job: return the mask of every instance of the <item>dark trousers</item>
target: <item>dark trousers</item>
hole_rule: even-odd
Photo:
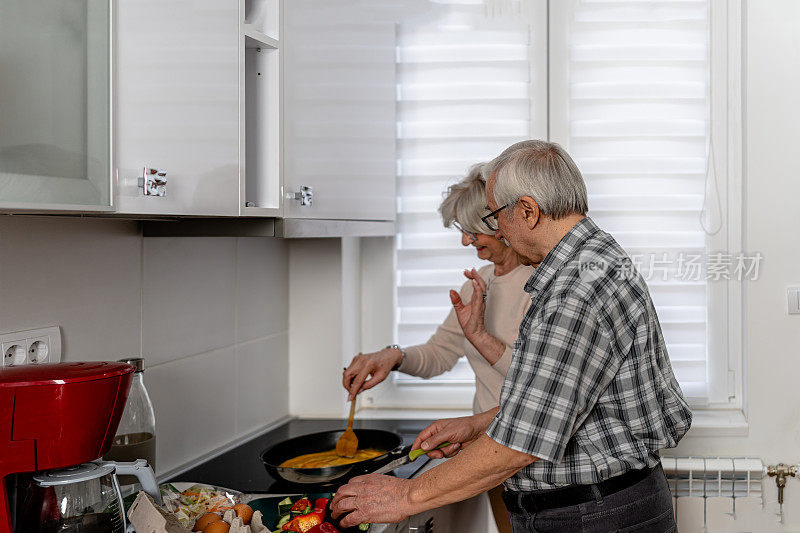
[[[658,465],[648,477],[629,487],[604,497],[594,488],[595,500],[583,503],[535,512],[512,513],[511,518],[513,533],[592,533],[625,532],[674,533],[677,529],[673,514],[672,499],[667,481],[662,469]]]

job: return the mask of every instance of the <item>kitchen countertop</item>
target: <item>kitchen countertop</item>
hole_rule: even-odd
[[[260,459],[261,452],[270,446],[287,439],[321,431],[344,430],[347,423],[346,419],[292,419],[285,423],[187,471],[171,478],[166,481],[184,481],[205,483],[233,489],[246,493],[269,493],[271,487],[276,481],[266,471]],[[370,419],[354,421],[354,429],[374,429],[394,431],[402,435],[405,444],[410,444],[416,435],[434,420],[417,419]],[[420,466],[421,457],[414,464]]]

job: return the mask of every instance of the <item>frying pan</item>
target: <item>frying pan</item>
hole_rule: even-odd
[[[409,451],[402,446],[402,436],[389,431],[366,429],[355,429],[359,448],[371,448],[387,450],[383,455],[349,464],[319,468],[297,468],[281,467],[280,464],[287,460],[301,455],[328,451],[336,448],[336,442],[344,432],[343,430],[314,433],[286,440],[268,448],[261,453],[261,459],[268,473],[275,479],[282,479],[293,483],[306,484],[326,483],[334,481],[344,481],[352,477],[372,472],[392,460]]]

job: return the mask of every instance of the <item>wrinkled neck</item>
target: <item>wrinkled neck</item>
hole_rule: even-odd
[[[495,276],[502,276],[509,273],[522,264],[518,255],[510,246],[507,246],[505,251],[501,260],[494,263],[494,272]]]

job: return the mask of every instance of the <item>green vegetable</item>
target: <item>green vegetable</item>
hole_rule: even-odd
[[[289,513],[293,504],[291,497],[288,497],[278,503],[277,510],[278,508],[278,515],[281,516]]]
[[[363,523],[358,525],[358,529],[361,531],[366,531],[369,529],[370,525],[369,523]]]
[[[276,526],[279,529],[281,529],[283,525],[284,525],[291,521],[293,518],[290,513],[280,517],[280,519]]]
[[[412,451],[409,454],[410,460],[414,461],[422,455],[428,453],[420,448]],[[444,447],[448,446],[452,443],[446,441],[445,442],[436,447],[436,449],[440,449]]]

